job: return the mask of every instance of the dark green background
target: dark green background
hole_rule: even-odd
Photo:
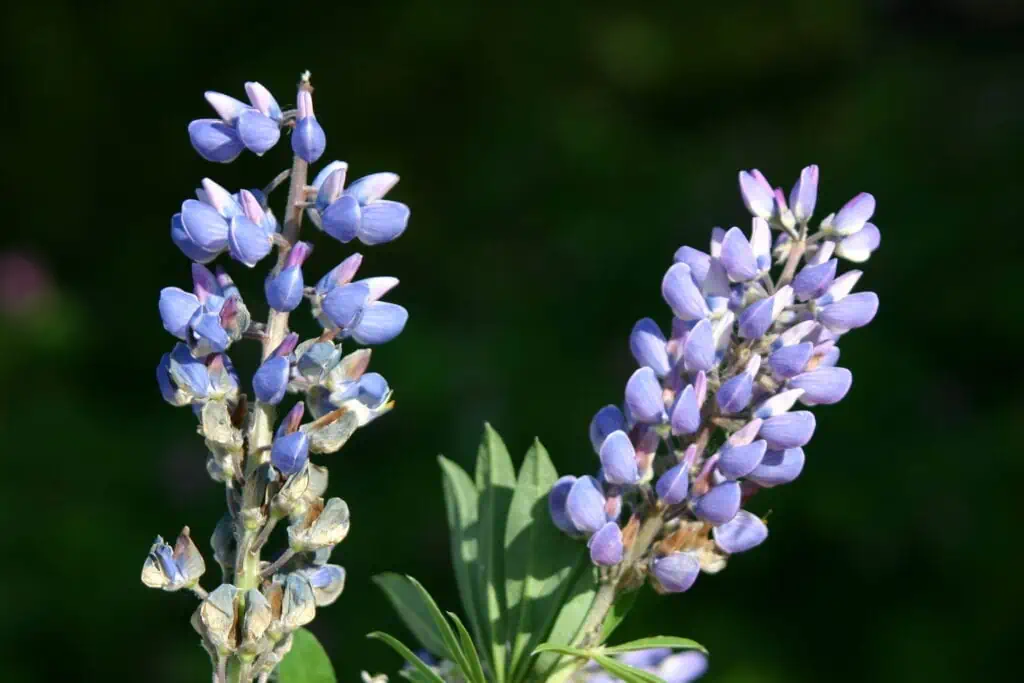
[[[222,167],[204,163],[187,144],[186,123],[209,113],[201,92],[211,88],[241,96],[243,80],[260,79],[288,106],[299,70],[311,68],[330,158],[347,159],[355,174],[392,169],[404,177],[393,196],[412,206],[410,230],[395,244],[365,250],[364,274],[400,276],[393,298],[412,312],[404,335],[375,352],[373,366],[392,380],[398,407],[333,456],[331,493],[348,499],[353,532],[335,554],[350,572],[347,591],[314,625],[346,682],[361,668],[394,671],[399,660],[363,634],[377,628],[405,634],[369,577],[386,569],[416,574],[448,609],[455,606],[436,453],[469,463],[485,418],[501,430],[518,458],[537,434],[564,473],[595,469],[586,426],[597,407],[618,400],[633,365],[626,342],[632,322],[646,314],[668,323],[658,284],[675,248],[685,243],[704,248],[712,225],[748,224],[736,187],[736,170],[755,166],[787,188],[807,162],[822,166],[821,209],[836,208],[859,190],[875,193],[883,243],[861,283],[882,298],[877,321],[843,341],[843,363],[855,371],[855,386],[842,406],[822,409],[805,472],[796,484],[759,496],[754,509],[771,512],[772,540],[683,596],[646,600],[620,635],[675,634],[697,638],[713,652],[711,681],[991,681],[1018,654],[1024,587],[1020,577],[1021,373],[1021,157],[1024,152],[1024,10],[1008,0],[923,2],[787,1],[653,4],[555,1],[535,5],[426,0],[401,3],[74,3],[42,0],[5,4],[0,38],[9,78],[4,97],[3,248],[29,254],[50,271],[54,289],[23,313],[2,313],[0,439],[3,461],[0,622],[4,682],[125,680],[173,683],[207,680],[207,662],[188,623],[193,597],[144,590],[138,575],[151,539],[189,524],[204,548],[224,498],[206,476],[191,414],[162,404],[152,370],[173,341],[161,329],[155,303],[161,286],[188,284],[188,263],[168,240],[168,218],[205,174],[230,188],[261,184],[287,165],[287,146]],[[317,235],[310,280],[341,259],[347,249]],[[261,274],[242,278],[258,314]],[[251,371],[253,348],[231,354]]]

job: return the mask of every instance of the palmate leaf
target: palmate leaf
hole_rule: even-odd
[[[460,597],[476,642],[481,644],[485,643],[482,626],[486,623],[476,579],[478,572],[479,547],[477,537],[478,494],[472,479],[459,465],[439,455],[438,459],[442,470],[442,480],[450,537],[450,551]],[[482,653],[489,663],[491,653],[486,647]]]
[[[585,548],[582,548],[575,570],[566,582],[569,588],[564,597],[559,600],[560,608],[549,631],[546,635],[548,646],[568,646],[577,636],[596,595],[598,583],[598,571],[590,561]],[[529,680],[546,681],[552,676],[562,658],[555,650],[542,651],[538,648],[535,652],[544,652],[535,658],[531,670],[533,674],[529,676]]]
[[[546,637],[571,586],[568,579],[584,552],[583,546],[557,529],[551,521],[547,504],[547,495],[558,475],[547,452],[539,441],[535,441],[523,460],[509,510],[504,541],[506,582],[505,586],[508,609],[508,639],[511,646],[508,680],[515,682],[525,679],[532,661],[529,652]]]
[[[423,648],[438,657],[445,657],[445,647],[440,634],[435,625],[428,606],[424,602],[419,591],[405,577],[395,573],[384,573],[373,577],[373,581],[382,589],[407,627]]]
[[[380,640],[390,646],[412,666],[423,680],[432,683],[444,683],[443,679],[437,674],[425,663],[408,648],[397,639],[387,633],[379,632],[373,632],[367,635],[367,638]],[[282,683],[288,683],[282,680]]]
[[[515,471],[508,451],[498,432],[485,422],[483,438],[478,450],[475,473],[475,479],[478,496],[478,545],[479,557],[476,580],[484,620],[480,628],[484,638],[482,646],[491,652],[490,660],[495,679],[500,682],[505,680],[506,605],[504,560],[505,560],[504,536],[509,509],[516,483]]]
[[[315,636],[305,628],[299,628],[292,634],[293,642],[292,647],[281,663],[278,668],[278,683],[337,683],[333,667],[327,654]]]

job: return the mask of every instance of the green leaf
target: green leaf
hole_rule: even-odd
[[[598,582],[597,569],[590,562],[585,548],[581,546],[576,569],[565,583],[569,588],[565,595],[560,597],[558,603],[562,605],[547,636],[547,645],[566,646],[575,639],[584,621],[596,594]],[[560,656],[552,651],[538,656],[533,662],[531,680],[546,680],[557,666]]]
[[[444,683],[443,679],[428,666],[408,648],[394,637],[382,632],[371,632],[367,637],[373,639],[381,640],[390,646],[410,664],[414,667],[419,674],[427,681],[431,683]],[[279,683],[291,683],[282,678]]]
[[[604,670],[627,683],[665,683],[663,679],[653,674],[625,664],[604,654],[595,653],[591,656]]]
[[[706,648],[699,643],[690,639],[671,636],[652,636],[631,641],[617,645],[603,648],[604,652],[608,654],[618,654],[633,651],[654,648],[661,648],[684,649],[688,650],[695,649],[707,654]]]
[[[455,624],[458,632],[462,648],[469,662],[471,669],[469,679],[478,683],[487,683],[481,662],[471,637],[462,622],[455,613],[448,612],[448,615]]]
[[[423,600],[421,594],[406,577],[393,573],[384,573],[373,577],[373,581],[381,588],[409,630],[426,650],[439,657],[445,656],[445,647],[439,632],[434,624],[429,608]]]
[[[604,643],[611,634],[621,623],[634,606],[638,597],[643,587],[621,594],[613,604],[611,609],[603,624],[602,634],[600,643]]]
[[[550,643],[545,643],[536,647],[531,654],[536,655],[551,652],[573,657],[588,658],[592,657],[590,651],[581,649],[566,645],[562,645]]]
[[[465,676],[469,679],[471,667],[468,660],[461,648],[454,632],[428,591],[413,577],[407,576],[408,581],[417,589],[424,604],[436,628],[440,634],[448,658],[455,663]]]
[[[509,616],[508,635],[512,645],[509,667],[512,681],[522,680],[531,661],[526,655],[545,638],[571,585],[567,581],[583,549],[582,543],[561,532],[551,521],[547,503],[547,494],[557,479],[557,472],[546,450],[536,439],[524,460],[510,506],[504,537],[506,563],[505,570],[506,578],[505,585]]]
[[[510,504],[516,484],[515,472],[510,455],[500,436],[489,424],[485,423],[483,438],[478,451],[475,474],[476,487],[478,492],[478,523],[479,561],[477,565],[479,593],[485,622],[482,628],[486,646],[490,648],[494,676],[499,682],[505,679],[505,619],[506,605],[504,585],[504,547],[502,543]]]
[[[477,583],[477,565],[479,561],[479,550],[477,536],[478,494],[471,478],[459,465],[439,455],[438,460],[442,470],[442,481],[450,535],[451,557],[460,597],[476,642],[484,644],[482,625],[486,623]],[[489,659],[490,653],[485,648],[484,656]]]
[[[299,628],[293,634],[293,641],[292,648],[284,658],[278,668],[278,683],[337,683],[333,667],[327,654],[313,633],[304,628]]]

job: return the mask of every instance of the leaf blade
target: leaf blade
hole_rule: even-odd
[[[469,662],[471,669],[470,679],[479,683],[487,683],[482,664],[471,637],[465,626],[456,614],[448,611],[448,615],[455,624],[460,640],[462,648]]]
[[[377,631],[367,635],[367,638],[379,640],[387,644],[401,656],[431,683],[444,683],[443,679],[437,674],[407,647],[397,639],[386,633]],[[280,683],[288,683],[286,680]]]
[[[672,636],[653,636],[638,639],[617,645],[603,648],[606,654],[616,654],[653,648],[668,648],[684,650],[698,650],[708,655],[707,649],[699,643],[690,639]]]
[[[419,593],[405,577],[395,573],[388,572],[374,576],[372,580],[381,588],[408,629],[424,648],[438,657],[444,657],[445,648],[440,634],[435,625],[427,607],[423,602]]]
[[[582,553],[582,545],[560,531],[552,522],[547,507],[547,495],[558,476],[549,454],[539,440],[535,440],[523,461],[509,508],[504,540],[506,561],[505,586],[509,617],[508,632],[512,647],[509,660],[511,680],[519,681],[526,672],[524,668],[530,666],[529,651],[545,638],[545,632],[553,623],[562,599],[570,587],[562,585],[573,572],[573,556]]]
[[[595,652],[591,654],[593,660],[599,664],[604,670],[620,679],[626,683],[665,683],[664,679],[656,675],[628,665],[604,654]]]
[[[304,628],[299,628],[293,634],[292,648],[284,658],[278,668],[278,675],[280,683],[336,683],[336,676],[327,653],[312,632]]]
[[[618,627],[635,605],[640,593],[643,588],[641,587],[620,595],[618,599],[613,603],[612,608],[605,620],[602,629],[602,633],[600,643],[605,643],[614,630]]]
[[[510,503],[516,483],[515,473],[509,453],[499,434],[489,423],[485,423],[483,438],[478,449],[475,473],[475,481],[478,494],[478,542],[479,546],[478,582],[483,617],[486,623],[481,627],[486,645],[490,649],[493,672],[499,682],[505,679],[505,658],[503,648],[506,629],[505,620],[506,606],[504,586],[504,546],[496,539],[503,539]]]
[[[555,615],[549,629],[546,629],[547,644],[566,646],[576,638],[597,592],[598,578],[597,570],[590,562],[585,549],[581,547],[576,569],[566,582],[567,589],[559,601],[561,607]],[[554,652],[547,652],[539,655],[525,671],[527,675],[531,670],[537,675],[530,678],[545,681],[557,666],[561,656]]]
[[[483,620],[479,590],[477,584],[477,565],[479,561],[479,546],[477,538],[478,493],[473,481],[462,467],[443,456],[437,456],[442,472],[442,482],[450,535],[450,549],[452,565],[455,571],[457,586],[464,609],[477,642],[485,647],[484,654],[485,660],[491,656],[486,648],[482,628]]]
[[[456,664],[468,678],[471,667],[468,660],[461,648],[454,632],[430,594],[416,579],[410,576],[406,576],[407,580],[417,589],[441,637],[448,658]]]

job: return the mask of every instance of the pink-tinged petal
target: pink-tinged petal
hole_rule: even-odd
[[[789,205],[797,221],[805,223],[810,219],[816,206],[819,177],[819,170],[817,165],[811,165],[803,169],[798,180],[791,191]]]

